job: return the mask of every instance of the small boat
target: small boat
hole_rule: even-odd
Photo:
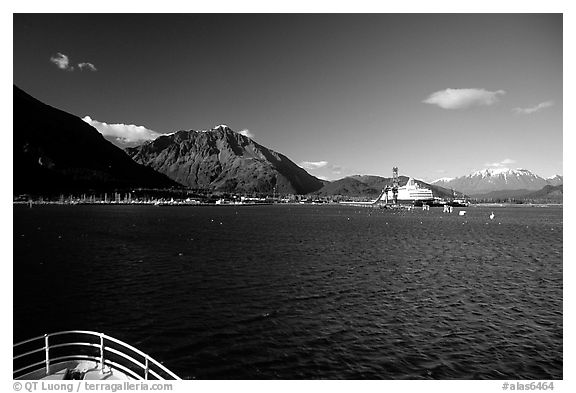
[[[119,340],[104,334],[92,331],[72,330],[47,334],[33,338],[14,344],[13,349],[13,378],[23,380],[139,380],[157,379],[161,380],[168,379],[181,380],[178,376],[160,363],[141,351]]]
[[[469,202],[463,199],[453,199],[452,201],[448,202],[449,205],[455,207],[465,207],[469,206]]]

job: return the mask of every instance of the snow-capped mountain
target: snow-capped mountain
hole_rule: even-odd
[[[441,183],[441,182],[446,183],[451,181],[455,179],[455,177],[443,177],[434,181],[432,184]]]
[[[450,179],[445,178],[436,180],[432,184],[459,191],[468,195],[475,195],[504,190],[539,190],[548,185],[556,186],[563,183],[563,177],[559,175],[545,179],[525,169],[491,168],[477,171],[469,175]]]
[[[550,177],[546,178],[547,183],[552,186],[556,186],[564,184],[563,183],[563,176],[559,175],[557,175]]]

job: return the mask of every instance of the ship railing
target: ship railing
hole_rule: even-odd
[[[171,379],[180,380],[179,377],[159,362],[145,353],[130,345],[103,333],[81,330],[71,330],[46,334],[13,344],[13,354],[14,368],[19,367],[13,371],[13,378],[17,379],[35,371],[44,369],[45,375],[50,375],[51,369],[62,363],[79,360],[94,361],[101,372],[105,373],[105,367],[120,370],[128,376],[137,380],[160,379],[158,380]],[[85,340],[77,339],[81,337]]]

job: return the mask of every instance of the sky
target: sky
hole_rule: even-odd
[[[562,71],[562,14],[13,14],[13,80],[16,85],[47,104],[77,115],[103,132],[125,138],[129,143],[180,130],[203,130],[224,124],[283,154],[315,176],[332,181],[355,173],[391,177],[392,167],[398,165],[400,174],[430,181],[440,178],[461,176],[485,168],[526,168],[543,177],[563,174],[562,137],[563,76]]]

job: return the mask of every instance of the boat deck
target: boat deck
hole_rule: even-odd
[[[105,367],[103,371],[97,362],[81,360],[79,361],[69,361],[51,366],[51,373],[47,375],[45,369],[35,371],[24,375],[18,378],[25,380],[127,380],[134,379],[119,370],[114,370],[109,367]]]
[[[71,330],[45,334],[14,344],[13,375],[14,379],[41,380],[117,380],[180,379],[178,376],[147,354],[119,340],[102,333],[82,330]]]

